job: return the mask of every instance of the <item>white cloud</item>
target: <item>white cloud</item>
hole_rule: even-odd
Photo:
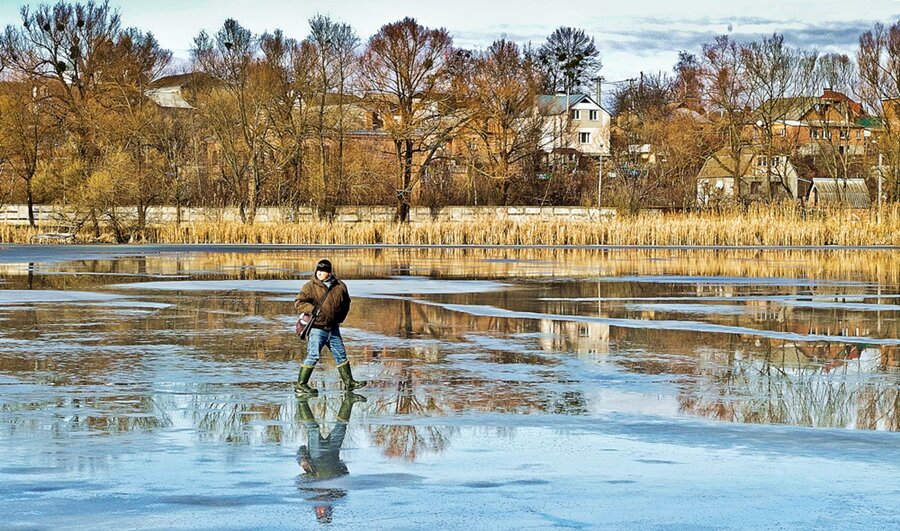
[[[543,0],[458,0],[451,2],[439,0],[304,0],[289,2],[278,0],[158,0],[151,2],[132,0],[111,0],[112,4],[120,8],[124,24],[152,31],[163,46],[172,50],[177,57],[186,58],[193,38],[201,30],[214,31],[230,16],[256,32],[281,28],[289,35],[302,38],[307,32],[307,20],[320,11],[352,25],[364,40],[382,25],[410,15],[426,25],[447,27],[461,47],[484,48],[501,35],[518,42],[530,41],[537,46],[556,26],[567,25],[583,28],[596,38],[604,65],[603,74],[609,79],[635,76],[638,71],[652,72],[670,69],[679,49],[698,51],[700,43],[718,34],[730,32],[737,37],[755,37],[776,32],[783,32],[789,42],[828,51],[852,52],[859,32],[879,21],[886,23],[897,20],[900,8],[894,0],[866,0],[864,12],[857,2],[835,1],[782,0],[776,3],[743,0],[675,2],[668,0],[646,0],[638,2],[582,0],[554,3]],[[19,1],[0,0],[0,20],[15,24],[18,18]]]

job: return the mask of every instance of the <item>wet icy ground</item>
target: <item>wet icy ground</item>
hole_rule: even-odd
[[[324,524],[353,529],[489,528],[512,529],[581,528],[897,528],[900,523],[900,439],[898,435],[897,284],[850,271],[844,278],[702,275],[643,269],[659,257],[641,257],[618,271],[609,271],[618,256],[522,258],[428,254],[376,256],[368,252],[336,251],[331,253],[354,295],[353,312],[344,332],[357,377],[372,381],[352,406],[346,436],[331,455],[312,456],[313,474],[298,465],[298,450],[313,448],[310,436],[342,433],[338,415],[348,409],[332,363],[325,361],[313,376],[323,396],[308,401],[310,415],[290,391],[303,347],[292,334],[291,296],[321,252],[269,250],[240,253],[162,247],[154,258],[119,248],[80,251],[12,247],[0,250],[0,371],[0,528],[314,528]],[[763,256],[776,274],[785,258]],[[328,475],[335,462],[345,468]]]

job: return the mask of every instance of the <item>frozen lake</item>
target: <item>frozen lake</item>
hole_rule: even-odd
[[[411,529],[690,528],[889,529],[900,524],[900,251],[533,249],[314,249],[224,246],[72,247],[0,246],[0,528],[156,528],[200,529],[293,528]],[[346,399],[328,353],[312,376],[321,396],[303,402],[291,392],[305,347],[293,333],[293,298],[319,258],[328,256],[355,299],[343,332],[356,378],[370,381],[359,402]]]

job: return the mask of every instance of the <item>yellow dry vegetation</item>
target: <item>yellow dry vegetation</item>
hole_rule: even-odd
[[[596,221],[574,221],[562,220],[520,221],[495,217],[465,221],[435,221],[404,224],[389,222],[373,222],[257,223],[250,225],[237,222],[218,222],[171,224],[147,227],[145,243],[197,244],[201,243],[355,245],[378,244],[414,245],[522,245],[579,246],[602,245],[673,246],[900,246],[900,204],[884,209],[883,218],[879,224],[875,211],[824,210],[804,211],[791,208],[752,207],[744,212],[732,211],[659,214],[648,213],[630,217],[614,217]],[[0,241],[7,243],[25,243],[40,230],[0,225]],[[78,241],[89,241],[94,238],[83,230]]]

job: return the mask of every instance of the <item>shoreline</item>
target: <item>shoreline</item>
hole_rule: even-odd
[[[880,221],[871,212],[862,216],[839,212],[800,215],[791,211],[763,211],[741,214],[649,215],[593,221],[515,221],[501,218],[404,224],[392,222],[335,222],[269,223],[211,222],[120,227],[101,224],[98,229],[81,226],[76,230],[49,225],[35,227],[0,225],[0,244],[120,244],[153,245],[176,244],[199,245],[270,245],[315,248],[397,248],[410,247],[433,248],[512,248],[535,249],[547,248],[598,249],[634,248],[641,249],[800,249],[900,249],[900,209],[891,209],[890,214]]]
[[[229,252],[245,250],[377,250],[381,249],[400,250],[406,249],[447,250],[572,250],[649,250],[758,251],[900,251],[900,245],[873,244],[869,245],[691,245],[599,244],[595,245],[539,244],[398,244],[391,243],[351,244],[264,243],[231,243],[209,242],[185,243],[179,242],[93,243],[34,243],[0,242],[0,252],[11,248],[34,249],[87,249],[91,248],[110,249],[146,249],[156,247],[174,247],[191,250],[208,251],[212,248],[223,248]]]

